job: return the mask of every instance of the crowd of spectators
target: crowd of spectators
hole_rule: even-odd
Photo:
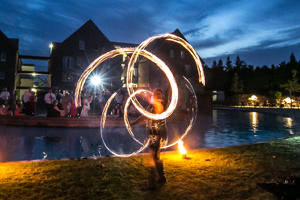
[[[11,94],[8,91],[5,87],[0,94],[0,115],[11,116],[35,116],[60,117],[87,117],[92,114],[95,115],[100,116],[105,105],[105,104],[110,97],[112,93],[110,90],[106,89],[100,92],[93,95],[88,91],[83,92],[83,96],[81,98],[82,105],[76,108],[73,94],[71,92],[58,90],[54,91],[50,88],[47,93],[42,93],[37,95],[36,92],[30,91],[29,89],[25,91],[21,98],[17,97],[15,93]],[[121,117],[123,114],[123,110],[125,97],[123,89],[119,89],[117,94],[114,99],[109,109],[109,114],[110,114],[117,118]]]

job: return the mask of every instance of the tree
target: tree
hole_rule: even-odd
[[[300,84],[298,82],[297,76],[297,72],[294,68],[291,72],[292,74],[292,79],[288,80],[287,83],[283,84],[280,85],[280,87],[288,91],[290,96],[293,96],[295,92],[299,92],[300,90]]]
[[[224,68],[222,59],[219,59],[217,66],[218,69],[223,70]]]
[[[297,63],[294,53],[291,53],[290,58],[289,64],[293,65],[292,66],[296,64]]]
[[[233,75],[231,87],[231,93],[236,94],[241,93],[243,90],[243,84],[239,79],[239,77],[237,73],[234,73]]]
[[[232,60],[231,62],[229,55],[226,60],[226,71],[231,71],[232,69]]]
[[[237,56],[236,60],[235,65],[238,70],[240,70],[241,66],[241,61],[239,56]]]
[[[217,67],[217,63],[215,59],[212,64],[212,68],[216,68]]]

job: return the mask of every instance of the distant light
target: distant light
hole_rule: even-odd
[[[51,51],[54,46],[52,42],[49,44],[49,49],[50,47]]]
[[[37,89],[33,88],[30,90],[35,93],[37,92]]]
[[[252,95],[249,99],[249,100],[254,101],[258,100],[257,99],[257,96],[256,95]]]
[[[288,104],[290,104],[292,101],[290,97],[288,97],[283,100]]]
[[[100,86],[98,85],[102,84],[102,81],[100,76],[98,75],[93,75],[90,80],[92,85],[96,86]]]
[[[32,76],[36,77],[34,76],[38,75],[36,73],[32,73]]]

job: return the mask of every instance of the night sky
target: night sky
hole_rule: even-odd
[[[230,1],[220,0],[184,0],[180,1],[154,0],[150,1],[134,0],[115,0],[111,1],[99,0],[63,0],[0,0],[0,28],[9,38],[20,38],[20,54],[43,55],[49,55],[49,42],[61,42],[89,19],[92,19],[102,32],[112,41],[139,43],[148,37],[157,34],[174,31],[176,27],[180,29],[187,39],[196,49],[201,57],[210,65],[212,59],[225,58],[230,54],[232,61],[238,54],[247,64],[258,65],[265,65],[277,64],[288,59],[293,51],[298,61],[300,57],[300,0],[234,0]]]

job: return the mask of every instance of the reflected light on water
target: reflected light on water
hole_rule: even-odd
[[[250,120],[254,134],[255,132],[256,134],[258,122],[257,112],[251,112],[249,113],[250,117]]]
[[[289,132],[291,135],[294,134],[293,130],[291,129],[293,125],[293,121],[292,118],[286,117],[288,118],[283,118],[285,122],[285,125],[288,129],[289,127]]]

